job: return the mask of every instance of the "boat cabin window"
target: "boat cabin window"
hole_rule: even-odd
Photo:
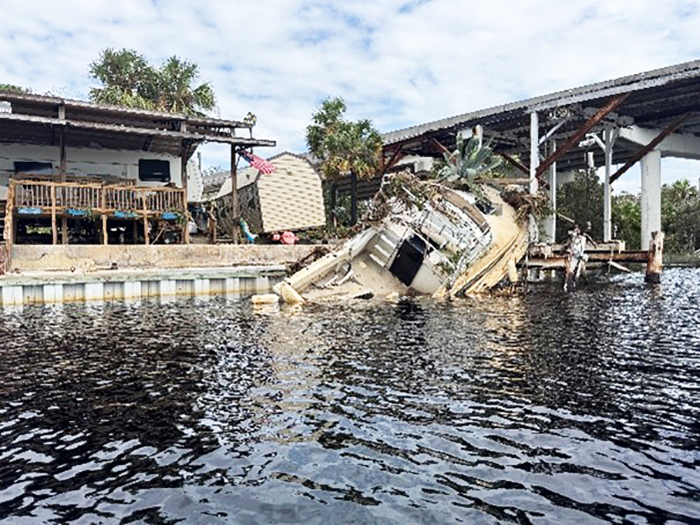
[[[139,162],[139,180],[143,181],[166,182],[170,182],[171,179],[170,174],[170,162],[166,160],[140,159]]]

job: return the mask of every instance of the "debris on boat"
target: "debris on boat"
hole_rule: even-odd
[[[457,190],[431,180],[424,181],[407,172],[386,175],[365,222],[367,228],[337,249],[306,266],[273,288],[285,302],[292,303],[362,299],[377,297],[393,300],[397,297],[411,295],[426,295],[444,299],[487,291],[505,279],[517,280],[516,263],[525,255],[528,245],[528,229],[515,207],[504,200],[496,188],[484,184],[475,192]]]

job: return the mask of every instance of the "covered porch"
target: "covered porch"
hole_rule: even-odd
[[[0,92],[0,269],[12,268],[13,245],[32,245],[190,244],[188,203],[201,181],[194,180],[187,165],[199,145],[208,142],[222,143],[230,146],[234,163],[238,152],[248,148],[275,145],[275,141],[253,138],[253,122],[224,120],[94,104],[80,101],[21,93]]]

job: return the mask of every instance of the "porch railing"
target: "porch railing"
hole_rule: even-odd
[[[91,183],[61,182],[38,180],[11,179],[8,192],[8,218],[11,224],[13,215],[18,216],[25,214],[51,216],[53,241],[57,242],[57,217],[61,217],[65,226],[65,218],[87,216],[100,216],[102,220],[103,242],[107,244],[107,218],[142,220],[145,242],[148,243],[148,219],[170,219],[187,217],[186,198],[186,190],[178,188],[159,188]],[[188,242],[188,228],[183,227],[183,241]]]
[[[176,188],[157,188],[133,186],[65,183],[41,181],[11,180],[10,185],[15,209],[36,209],[48,214],[55,208],[60,215],[70,209],[79,210],[90,210],[97,214],[104,213],[110,215],[116,212],[146,212],[150,215],[166,212],[185,212],[185,190]]]

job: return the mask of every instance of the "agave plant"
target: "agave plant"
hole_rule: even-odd
[[[491,171],[500,165],[501,159],[493,155],[493,150],[490,140],[482,146],[478,137],[472,136],[466,142],[462,136],[458,136],[456,148],[453,152],[444,152],[444,159],[445,165],[437,172],[437,180],[446,185],[470,191],[478,198],[483,198],[483,193],[480,186],[477,182],[477,178],[483,174]]]

